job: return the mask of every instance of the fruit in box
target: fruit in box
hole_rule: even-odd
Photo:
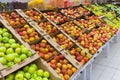
[[[52,11],[51,12],[47,12],[43,14],[46,16],[48,17],[46,18],[48,18],[52,21],[57,24],[63,23],[69,20],[66,16],[64,16],[60,13],[59,13]]]
[[[17,12],[5,13],[4,12],[0,14],[7,20],[9,24],[13,27],[21,26],[21,25],[26,23],[26,22],[23,18],[19,17],[21,16],[16,13]]]
[[[71,64],[70,64],[68,60],[66,60],[64,56],[60,54],[60,55],[55,56],[52,60],[47,63],[56,71],[56,72],[59,76],[65,80],[69,80],[73,73],[76,72],[76,68]]]
[[[11,67],[12,66],[17,63],[19,63],[24,60],[28,57],[32,56],[32,54],[27,48],[20,44],[16,42],[16,41],[13,37],[11,33],[8,32],[6,28],[0,28],[0,31],[4,33],[2,33],[0,34],[1,38],[1,42],[0,43],[1,43],[0,52],[0,63],[2,63],[5,68]],[[6,40],[3,38],[8,38],[8,40],[4,41]],[[28,54],[29,52],[29,56]]]
[[[21,27],[15,28],[16,31],[23,39],[24,40],[29,43],[35,41],[35,40],[39,40],[40,39],[39,35],[35,30],[35,29],[26,24],[25,25]]]
[[[94,29],[89,33],[87,34],[85,33],[81,35],[80,36],[77,40],[77,42],[92,54],[95,54],[99,48],[113,36],[117,31],[118,30],[114,27],[112,27],[104,23],[103,23],[100,25],[102,26],[96,29]]]
[[[36,44],[32,44],[31,47],[33,49],[37,52],[38,52],[38,53],[42,59],[43,58],[45,60],[47,60],[56,55],[57,55],[57,51],[51,46],[47,43],[47,41],[43,39],[44,40],[40,40],[42,41]]]
[[[13,73],[8,75],[8,76],[5,77],[5,80],[49,80],[50,74],[48,71],[44,71],[43,69],[38,69],[38,66],[35,64],[30,64],[17,71]]]
[[[66,49],[72,46],[73,44],[71,40],[67,38],[64,34],[60,33],[56,35],[53,37],[53,40],[59,44],[62,48]]]
[[[70,22],[66,22],[66,23],[60,25],[59,27],[63,30],[70,36],[74,38],[78,37],[78,35],[79,37],[81,32],[83,32],[80,30],[82,29],[77,26],[71,21]]]
[[[91,13],[87,10],[85,10],[85,9],[81,7],[76,7],[78,8],[72,8],[62,9],[61,12],[67,16],[73,18],[78,18],[84,15],[87,15]]]
[[[57,32],[57,28],[50,23],[51,22],[46,21],[44,22],[40,22],[39,27],[40,27],[46,32],[49,34],[53,34]]]
[[[80,47],[74,47],[76,48],[72,48],[69,50],[68,51],[72,56],[74,58],[79,62],[82,64],[85,64],[87,61],[88,63],[88,61],[91,57],[86,55],[85,51],[79,48]]]
[[[40,22],[41,21],[43,17],[42,14],[41,14],[38,12],[32,9],[30,10],[25,11],[25,14],[30,17],[30,18],[36,22]]]
[[[86,16],[85,19],[79,19],[74,22],[81,27],[83,29],[88,29],[89,30],[96,27],[96,26],[101,24],[102,23],[101,18],[100,20],[97,16],[94,15],[90,16]]]

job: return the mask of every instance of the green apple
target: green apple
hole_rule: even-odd
[[[37,78],[37,74],[35,73],[34,73],[30,76],[35,79]]]
[[[29,66],[25,66],[23,69],[24,72],[27,72],[29,68]]]
[[[4,52],[0,52],[0,57],[4,57],[5,56]]]
[[[17,72],[17,74],[21,74],[24,75],[24,71],[21,70]]]
[[[14,57],[18,57],[20,56],[16,53],[13,53]]]
[[[20,56],[21,60],[25,60],[27,57],[27,55],[25,54],[21,54]]]
[[[4,45],[7,49],[8,47],[9,49],[10,45],[9,43],[5,43]]]
[[[7,32],[8,30],[5,28],[2,29],[3,32]]]
[[[17,44],[16,43],[12,43],[14,44],[11,44],[11,48],[17,48]]]
[[[27,54],[29,50],[25,47],[24,48],[23,47],[21,51],[23,54]]]
[[[9,33],[7,32],[5,32],[1,35],[4,37],[9,37]]]
[[[28,72],[31,74],[35,73],[36,70],[35,67],[29,67]]]
[[[37,77],[37,79],[35,80],[43,80],[42,77]]]
[[[14,74],[10,74],[5,78],[9,80],[14,80]]]
[[[5,57],[7,61],[13,61],[15,57],[14,58],[14,54],[7,54]]]
[[[21,44],[20,48],[24,48],[26,46],[22,45]]]
[[[15,43],[17,44],[17,48],[20,48],[20,44],[19,43]]]
[[[7,64],[7,60],[3,57],[0,57],[0,63],[4,64],[3,65]]]
[[[16,74],[15,79],[16,80],[24,80],[24,78],[23,74]]]
[[[0,36],[0,42],[2,42],[2,38],[3,39],[1,35]]]
[[[9,37],[10,39],[13,38],[12,34],[9,34]]]
[[[7,43],[9,40],[9,38],[7,37],[3,37],[2,40],[2,42]]]
[[[14,51],[13,48],[9,48],[6,50],[6,54],[10,54],[15,52]]]
[[[21,53],[21,47],[20,49],[19,47],[15,49],[15,52],[19,54]]]
[[[38,76],[43,76],[44,72],[42,69],[38,69],[40,70],[36,70],[38,71],[36,72]]]
[[[27,72],[24,74],[24,77],[28,79],[29,80],[31,76],[31,74]]]
[[[16,42],[15,39],[9,39],[9,43],[12,44]]]
[[[44,77],[42,80],[47,80],[49,79]]]
[[[5,54],[6,50],[6,47],[2,46],[0,48],[0,52],[4,52]]]
[[[0,29],[0,34],[3,34],[3,30]]]
[[[14,59],[14,63],[20,63],[21,62],[21,58],[17,57]]]
[[[8,62],[7,65],[9,67],[13,66],[14,64],[14,62]]]
[[[30,51],[28,51],[27,55],[28,57],[32,56],[32,52]]]
[[[4,43],[0,43],[0,47],[5,45],[4,44]]]
[[[36,64],[30,64],[30,67],[34,67],[36,71],[38,68]]]
[[[48,78],[50,76],[49,72],[45,71],[43,75],[44,77]]]

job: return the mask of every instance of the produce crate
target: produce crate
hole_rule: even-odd
[[[3,38],[2,39],[0,48],[5,48],[1,50],[5,50],[4,49],[6,50],[3,52],[5,54],[1,54],[1,60],[3,60],[3,62],[0,62],[4,65],[0,65],[1,71],[2,76],[0,77],[4,76],[3,77],[17,70],[27,64],[37,59],[38,58],[40,57],[36,54],[35,53],[34,51],[27,46],[28,47],[21,45],[23,44],[19,38],[14,35],[13,34],[10,29],[9,31],[8,29],[10,28],[6,28],[9,26],[4,26],[3,24],[6,24],[2,22],[1,19],[0,20],[1,23],[0,28],[2,28],[5,32],[1,34]],[[19,61],[16,59],[16,56],[21,56],[21,55],[27,53],[23,51],[22,51],[24,47],[25,51],[27,49],[28,52],[25,57],[21,57]],[[18,48],[19,45],[20,51],[21,52],[18,53],[16,49]],[[7,59],[4,59],[4,55],[6,58]],[[6,37],[9,35],[9,38]],[[19,55],[19,53],[21,53],[23,54],[21,54]],[[13,58],[11,57],[14,56]],[[8,41],[9,39],[9,43]],[[7,60],[7,64],[6,62]],[[12,60],[12,64],[11,62]],[[9,62],[9,66],[8,64]],[[28,54],[29,53],[31,54]],[[8,59],[9,58],[11,59]]]
[[[36,68],[35,65],[37,66],[38,70],[45,70],[43,71],[45,72],[46,71],[50,73],[49,76],[47,75],[46,77],[49,77],[49,80],[62,80],[60,78],[50,66],[43,60],[39,58],[35,60],[35,61],[28,64],[23,67],[15,72],[13,73],[16,73],[20,71],[24,71],[25,69],[25,68],[29,67],[28,69],[27,69],[31,76],[30,76],[31,78],[34,73],[34,77],[35,75],[37,78],[38,73],[36,76],[34,72],[30,71],[29,72],[30,65],[31,67],[33,64],[33,67]],[[24,77],[25,79],[25,75],[23,75]],[[38,74],[41,75],[42,75],[42,74]],[[29,77],[28,75],[27,78]],[[39,77],[41,77],[40,75]],[[5,78],[7,78],[6,76]],[[32,68],[32,70],[33,70],[33,69]],[[32,73],[32,74],[31,75],[31,73]],[[44,75],[45,74],[43,74],[43,75]],[[34,69],[34,70],[35,70],[35,69]],[[37,71],[37,70],[36,70],[36,71]]]

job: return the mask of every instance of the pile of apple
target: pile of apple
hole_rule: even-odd
[[[54,69],[61,78],[63,78],[63,80],[70,80],[70,78],[75,71],[76,73],[76,68],[71,64],[70,63],[66,58],[65,60],[65,57],[61,54],[56,56],[48,63],[53,69]]]
[[[71,48],[71,49],[67,51],[72,55],[72,57],[82,64],[84,65],[87,61],[88,63],[88,60],[92,57],[88,55],[87,55],[84,50],[83,50],[78,47],[73,47],[75,48]]]
[[[69,17],[68,19],[67,17],[62,15],[61,13],[56,13],[58,12],[50,11],[52,12],[48,12],[44,13],[45,16],[55,23],[58,24],[65,23],[63,22],[69,21]]]
[[[113,36],[117,31],[118,30],[114,27],[112,27],[108,25],[103,23],[104,24],[100,25],[102,26],[97,29],[94,29],[88,34],[85,33],[80,36],[77,40],[78,43],[86,49],[88,50],[88,52],[92,53],[90,54],[95,54],[99,48]]]
[[[40,22],[39,27],[40,27],[46,32],[51,35],[52,34],[57,32],[58,31],[56,27],[51,24],[50,22],[46,21],[44,22]]]
[[[54,36],[53,35],[53,40],[59,44],[62,48],[67,49],[71,47],[72,45],[73,47],[73,44],[71,40],[66,37],[63,33],[60,33],[58,34]]]
[[[2,63],[5,68],[11,67],[12,66],[17,63],[19,63],[24,60],[28,57],[32,56],[32,53],[24,46],[16,42],[18,41],[14,39],[11,33],[9,33],[9,31],[5,28],[0,28],[0,63]]]
[[[1,14],[4,18],[5,19],[7,20],[12,27],[17,27],[22,25],[26,23],[26,21],[19,15],[15,12],[7,13],[3,13],[5,12],[1,13]]]
[[[70,22],[66,22],[66,23],[60,25],[59,27],[63,30],[65,31],[63,32],[65,32],[70,36],[74,38],[78,37],[78,35],[79,37],[81,32],[82,32],[81,28],[80,28],[77,26],[71,21]]]
[[[67,16],[73,18],[78,18],[84,15],[87,15],[91,13],[87,10],[81,7],[75,7],[77,8],[72,8],[62,9],[61,12],[62,13]]]
[[[50,74],[48,71],[44,71],[43,69],[39,69],[37,65],[32,63],[33,64],[30,64],[15,72],[10,74],[7,76],[6,76],[5,80],[49,80]]]
[[[47,41],[43,39],[44,40],[40,40],[42,41],[36,44],[32,44],[31,47],[33,49],[40,55],[40,57],[44,59],[45,60],[47,60],[54,56],[58,54],[56,50],[52,47],[51,48],[51,44],[50,46]]]
[[[83,29],[88,29],[89,30],[97,26],[98,24],[99,26],[102,22],[101,19],[94,15],[90,16],[86,16],[85,19],[79,19],[74,22]]]
[[[27,24],[25,24],[25,25],[21,27],[15,28],[16,32],[23,38],[23,40],[29,43],[33,42],[40,39],[40,37],[38,33],[39,32],[36,32],[34,28],[31,27]]]
[[[43,17],[42,14],[41,14],[33,9],[29,9],[31,10],[26,10],[25,13],[26,15],[30,17],[30,18],[36,22],[38,22],[42,21]]]

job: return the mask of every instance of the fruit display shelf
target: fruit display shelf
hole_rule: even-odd
[[[6,23],[2,24],[4,23],[0,23],[0,47],[1,45],[0,50],[0,63],[2,64],[1,69],[2,67],[1,72],[2,76],[0,76],[0,77],[4,77],[20,68],[24,66],[37,59],[38,58],[40,57],[36,54],[35,53],[32,49],[26,47],[28,47],[28,46],[24,44],[23,46],[23,44],[20,39],[19,39],[9,30],[3,25]],[[2,22],[1,20],[0,18],[0,22]]]

